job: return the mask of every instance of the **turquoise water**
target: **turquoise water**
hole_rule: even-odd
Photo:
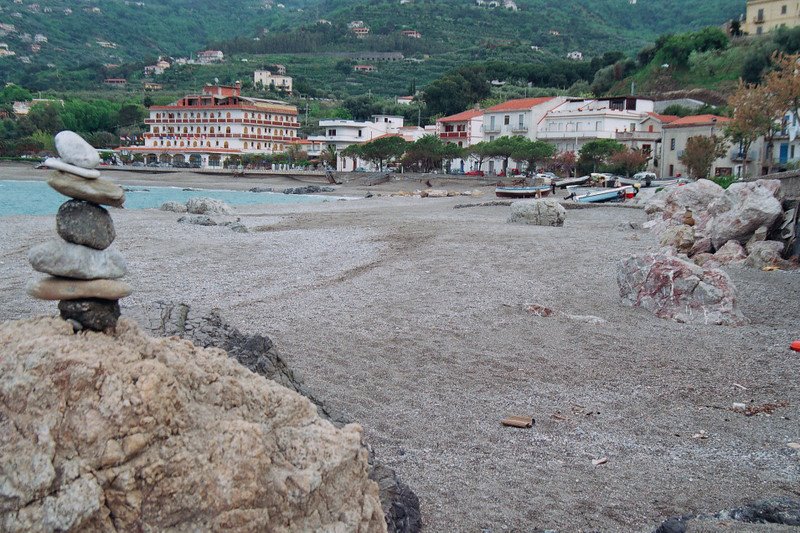
[[[126,186],[125,209],[159,208],[164,202],[171,201],[184,202],[193,197],[207,197],[221,200],[231,205],[277,204],[300,203],[317,203],[336,198],[307,195],[290,195],[279,193],[256,193],[241,191],[203,189],[199,190],[185,191],[178,187]],[[56,213],[60,205],[68,199],[48,186],[44,181],[0,181],[0,217],[12,215],[47,215]]]

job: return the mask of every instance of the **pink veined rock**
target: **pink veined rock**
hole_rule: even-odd
[[[713,255],[713,260],[722,265],[742,261],[747,258],[747,253],[742,245],[738,241],[732,240],[726,243],[718,250]]]
[[[617,279],[621,297],[630,305],[648,310],[657,317],[670,319],[684,323],[730,325],[746,324],[746,319],[737,308],[735,287],[729,277],[720,270],[702,267],[673,255],[658,253],[639,256],[630,256],[619,263]]]

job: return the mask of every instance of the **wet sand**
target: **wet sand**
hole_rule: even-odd
[[[541,527],[569,531],[650,531],[664,516],[714,511],[770,496],[799,496],[800,453],[786,444],[800,441],[800,382],[797,378],[798,356],[787,348],[800,334],[800,273],[727,268],[738,288],[740,307],[752,324],[740,327],[682,325],[621,305],[616,282],[616,263],[625,256],[658,249],[653,237],[626,224],[645,220],[642,210],[610,207],[568,211],[564,228],[506,225],[509,207],[453,208],[455,204],[494,200],[488,193],[481,198],[378,198],[310,205],[245,206],[235,210],[251,233],[237,234],[226,228],[177,224],[177,214],[151,210],[114,210],[118,247],[128,260],[134,294],[123,301],[123,313],[134,315],[155,300],[183,301],[197,308],[219,307],[227,320],[245,331],[269,335],[309,386],[328,404],[364,426],[366,437],[381,460],[392,466],[420,497],[426,531],[530,531]],[[0,320],[57,312],[55,303],[34,301],[25,295],[24,284],[35,275],[24,258],[28,248],[55,236],[53,215],[0,218]],[[219,177],[181,175],[164,184],[155,176],[120,178],[124,184],[238,188],[240,182]],[[771,415],[747,417],[729,410],[733,402],[787,403]],[[533,429],[504,428],[498,423],[504,416],[524,414],[537,419]],[[543,318],[526,312],[528,304],[542,304],[566,315]],[[246,187],[279,186],[275,180],[247,178]],[[376,190],[414,190],[419,184],[390,183]],[[336,192],[362,196],[365,188],[342,186]],[[608,463],[594,467],[591,459],[607,457]],[[0,175],[7,177],[15,172],[0,166]]]

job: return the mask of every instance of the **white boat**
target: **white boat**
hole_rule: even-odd
[[[542,197],[548,195],[551,190],[551,186],[530,186],[508,187],[498,186],[495,191],[497,197],[518,198],[527,198]]]
[[[585,176],[560,179],[555,181],[555,185],[560,188],[564,189],[569,186],[573,186],[585,184],[590,178],[590,176]]]
[[[635,189],[631,186],[626,186],[611,188],[581,188],[574,186],[570,186],[566,188],[571,193],[568,197],[579,203],[598,203],[612,201],[624,201],[626,198],[631,197],[635,194]]]

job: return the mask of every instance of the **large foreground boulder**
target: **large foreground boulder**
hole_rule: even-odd
[[[511,213],[508,219],[508,223],[514,223],[547,226],[563,226],[566,216],[566,210],[558,201],[551,199],[539,199],[535,200],[526,200],[514,202],[511,206]]]
[[[706,232],[710,238],[715,249],[719,248],[731,240],[736,240],[745,245],[758,229],[762,227],[770,228],[783,213],[782,204],[779,200],[779,185],[773,184],[778,180],[758,180],[754,182],[738,183],[732,184],[721,197],[708,206],[708,212],[712,214],[706,225]]]
[[[625,302],[635,307],[640,307],[649,311],[658,317],[671,319],[684,323],[731,325],[744,324],[746,320],[736,306],[735,288],[729,277],[720,270],[704,268],[675,256],[659,253],[640,256],[632,256],[622,260],[619,266],[617,279],[621,296]]]
[[[724,188],[709,180],[701,179],[686,185],[665,189],[655,194],[645,205],[645,211],[650,218],[666,221],[666,226],[683,224],[683,218],[687,208],[693,212],[695,217],[707,211],[709,205],[722,196],[725,192]]]
[[[75,334],[67,322],[52,317],[0,323],[0,391],[0,531],[376,531],[386,531],[376,484],[368,479],[367,451],[361,444],[361,429],[354,424],[338,429],[318,416],[311,401],[257,375],[229,359],[222,350],[201,348],[178,338],[155,339],[145,335],[133,321],[121,320],[113,337],[93,332]]]
[[[217,309],[203,310],[184,303],[157,301],[132,313],[151,333],[160,336],[176,336],[186,339],[199,346],[221,348],[231,357],[255,373],[280,384],[309,398],[317,407],[319,415],[340,427],[349,422],[344,414],[336,412],[308,387],[293,371],[289,363],[282,357],[269,337],[263,335],[243,333],[225,320]],[[394,470],[385,466],[371,453],[369,458],[370,464],[370,478],[378,483],[380,500],[389,533],[418,533],[422,528],[419,499],[407,484],[400,480]]]

